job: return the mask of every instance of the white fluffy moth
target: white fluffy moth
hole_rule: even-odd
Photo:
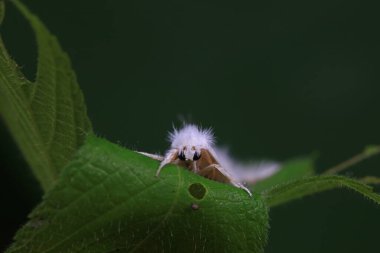
[[[242,164],[234,161],[225,150],[220,149],[215,146],[215,139],[211,129],[203,129],[195,125],[187,124],[178,130],[174,128],[173,132],[169,132],[169,139],[171,143],[170,147],[163,156],[141,152],[139,153],[157,160],[161,161],[156,173],[158,177],[164,165],[171,164],[175,164],[185,168],[195,173],[212,180],[230,184],[236,187],[244,190],[251,196],[251,192],[243,183],[254,183],[267,177],[277,172],[280,167],[278,163],[272,162],[266,162],[247,164]]]

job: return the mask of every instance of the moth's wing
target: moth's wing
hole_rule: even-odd
[[[257,182],[265,179],[273,175],[278,172],[281,168],[280,164],[276,162],[267,161],[263,161],[261,162],[251,163],[249,164],[241,165],[235,169],[235,173],[240,180],[249,184],[253,184]]]
[[[231,183],[233,180],[232,176],[224,169],[217,164],[212,164],[198,171],[198,174],[205,177],[210,179],[213,180],[224,183]]]
[[[215,147],[214,151],[217,156],[219,161],[222,166],[228,169],[231,174],[241,182],[244,182],[249,184],[253,184],[259,181],[271,176],[280,170],[281,164],[273,161],[263,161],[247,163],[242,163],[237,161],[232,158],[227,149],[224,149]]]
[[[238,180],[234,174],[230,171],[222,164],[220,162],[215,152],[212,148],[207,148],[209,149],[201,149],[201,158],[198,162],[199,174],[213,180],[225,183],[229,183],[233,182],[238,181]]]
[[[211,147],[207,149],[201,149],[201,159],[197,161],[198,163],[197,165],[199,169],[197,172],[200,175],[215,181],[231,184],[236,187],[245,190],[251,197],[252,195],[249,189],[244,186],[235,176],[231,172],[221,165],[217,156],[215,152]]]
[[[244,184],[239,181],[231,174],[225,169],[219,165],[217,164],[213,164],[199,171],[198,174],[207,178],[220,182],[224,183],[228,183],[238,188],[240,188],[244,190],[251,196],[252,196],[252,194],[248,188],[244,186]]]
[[[199,160],[197,161],[198,173],[199,174],[207,178],[217,181],[225,183],[229,183],[231,180],[232,176],[227,173],[224,169],[218,170],[218,167],[220,167],[219,161],[218,161],[214,152],[209,148],[202,148],[201,151],[201,155]]]
[[[160,155],[156,154],[152,154],[144,152],[138,152],[137,150],[137,154],[138,153],[151,158],[159,161],[163,161],[164,159],[164,157]]]
[[[220,164],[215,154],[212,149],[208,148],[201,148],[201,153],[200,158],[197,162],[197,167],[201,170],[213,164]]]

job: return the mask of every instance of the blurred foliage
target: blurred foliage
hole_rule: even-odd
[[[306,157],[304,158],[299,158],[288,161],[282,164],[281,170],[272,176],[268,178],[258,182],[252,187],[254,191],[260,192],[264,191],[284,182],[290,181],[311,176],[315,173],[314,168],[315,167],[314,163],[314,159],[311,157]]]
[[[38,64],[36,81],[32,83],[23,76],[16,64],[7,53],[3,43],[0,44],[0,72],[1,76],[0,95],[0,106],[2,115],[18,145],[40,183],[45,190],[50,189],[58,177],[60,169],[69,162],[79,146],[83,143],[86,132],[90,131],[90,123],[87,117],[86,108],[83,100],[83,96],[76,81],[75,75],[71,68],[69,58],[62,51],[55,37],[51,35],[35,16],[31,15],[18,1],[14,1],[20,10],[30,23],[35,32],[38,46]],[[5,13],[3,4],[1,14]]]

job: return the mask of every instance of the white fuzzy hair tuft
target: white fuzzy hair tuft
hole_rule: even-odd
[[[195,125],[191,124],[186,124],[182,128],[178,130],[175,127],[172,132],[169,133],[169,140],[171,143],[171,148],[179,148],[185,145],[194,146],[202,148],[210,148],[215,143],[213,132],[211,128],[203,129]]]

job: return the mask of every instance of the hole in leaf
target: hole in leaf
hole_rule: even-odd
[[[189,186],[189,191],[192,196],[197,199],[201,199],[205,196],[206,192],[206,189],[202,184],[198,183],[194,183]]]

